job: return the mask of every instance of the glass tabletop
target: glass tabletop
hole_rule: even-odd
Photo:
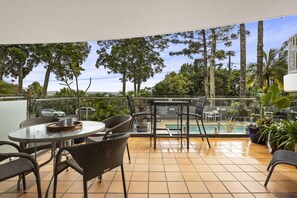
[[[10,140],[16,141],[19,142],[52,142],[70,139],[82,137],[97,133],[104,130],[105,126],[106,125],[102,122],[92,121],[81,121],[82,123],[82,128],[80,129],[55,132],[48,131],[46,127],[49,123],[30,126],[15,130],[15,131],[10,132],[8,136]]]

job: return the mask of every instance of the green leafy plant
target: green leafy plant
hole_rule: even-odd
[[[268,89],[267,93],[262,93],[260,89],[256,87],[255,91],[254,95],[255,95],[259,110],[259,114],[252,114],[251,116],[257,117],[256,124],[251,124],[248,126],[249,134],[252,140],[252,142],[259,143],[265,143],[266,140],[272,141],[273,134],[275,133],[275,127],[277,126],[272,126],[272,128],[269,128],[272,123],[273,120],[275,115],[281,110],[287,108],[291,106],[291,100],[290,98],[286,96],[282,96],[279,87],[275,85],[271,85]],[[272,112],[268,114],[265,114],[265,110],[267,112]],[[251,134],[253,133],[251,132],[255,133],[257,134]]]
[[[260,129],[262,125],[270,125],[275,115],[281,110],[287,108],[291,106],[291,100],[290,98],[286,96],[282,96],[279,87],[275,85],[271,85],[268,89],[267,93],[263,93],[259,92],[256,95],[256,99],[259,104],[260,113],[259,116],[258,114],[259,118],[256,122]],[[269,112],[273,112],[270,114],[266,114],[265,116],[265,111]]]
[[[225,118],[226,127],[226,131],[229,132],[231,132],[232,131],[234,127],[235,119],[232,117],[228,117],[230,118]]]
[[[277,147],[283,147],[288,150],[294,150],[295,144],[297,141],[297,123],[296,121],[284,120],[280,123],[282,124],[280,131],[279,129],[279,134],[274,138],[278,140],[277,141],[279,146]]]

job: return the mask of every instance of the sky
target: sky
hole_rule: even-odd
[[[96,41],[91,41],[89,42],[92,47],[91,51],[86,61],[83,65],[85,69],[79,79],[79,87],[82,91],[88,86],[89,78],[92,78],[92,82],[88,91],[97,92],[117,92],[122,90],[122,84],[118,78],[122,77],[118,74],[108,74],[106,69],[102,68],[97,69],[95,65],[98,55],[96,54],[97,46]],[[279,48],[284,42],[297,33],[297,15],[267,20],[264,21],[264,50],[267,51],[272,48]],[[192,60],[184,56],[170,56],[168,52],[177,51],[182,47],[171,44],[169,48],[161,52],[161,56],[164,60],[166,66],[161,74],[155,74],[155,76],[147,80],[147,82],[143,83],[141,88],[154,86],[157,83],[164,79],[166,74],[172,71],[178,72],[182,64],[187,63],[192,63]],[[257,34],[257,22],[253,22],[251,23],[246,23],[246,30],[250,30],[250,35],[246,37],[247,57],[247,63],[256,62]],[[42,85],[44,80],[45,70],[42,65],[38,65],[37,67],[33,68],[32,72],[24,79],[24,88],[31,84],[32,82],[37,81]],[[225,50],[235,50],[236,56],[232,58],[233,68],[239,69],[240,55],[240,49],[239,38],[238,40],[233,41],[231,48],[225,48]],[[60,82],[56,80],[54,75],[51,74],[48,91],[58,91],[65,86],[59,84]],[[127,83],[127,91],[133,90],[133,83]],[[223,63],[227,66],[227,58]],[[6,79],[9,83],[12,79]]]

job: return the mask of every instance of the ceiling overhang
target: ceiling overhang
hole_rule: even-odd
[[[96,40],[103,40],[129,38],[163,34],[201,29],[248,22],[297,14],[297,0],[1,0],[0,3],[0,44],[50,43],[65,42],[74,42]]]

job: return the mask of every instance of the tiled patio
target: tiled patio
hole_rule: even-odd
[[[175,198],[202,197],[200,198],[213,197],[220,197],[224,198],[233,197],[238,197],[242,198],[253,197],[261,198],[266,197],[297,197],[297,168],[288,166],[281,166],[277,167],[269,183],[267,188],[262,187],[267,174],[266,167],[271,157],[266,146],[251,144],[248,138],[211,138],[212,149],[208,149],[206,142],[202,142],[200,138],[192,138],[190,144],[190,150],[180,149],[180,143],[175,139],[158,138],[157,149],[155,150],[149,146],[149,138],[130,138],[129,143],[132,160],[130,165],[126,156],[124,157],[125,163],[125,172],[127,188],[129,193],[128,197],[147,198]],[[100,184],[97,178],[89,182],[89,197],[123,197],[123,191],[120,170],[115,170],[103,175],[103,180]],[[58,197],[70,198],[83,197],[83,191],[82,178],[77,173],[71,170],[60,174],[58,185]],[[0,197],[37,197],[34,176],[30,175],[27,179],[28,190],[25,194],[16,190],[16,178],[0,183]],[[41,168],[42,185],[44,193],[52,174],[52,163]],[[41,159],[47,157],[41,155]]]

